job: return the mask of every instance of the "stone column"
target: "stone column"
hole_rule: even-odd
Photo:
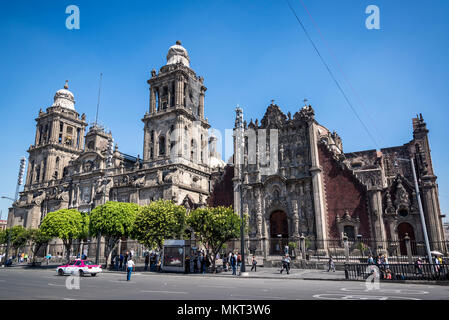
[[[436,186],[436,176],[425,176],[421,178],[423,182],[422,193],[422,199],[424,214],[426,219],[426,223],[429,239],[431,250],[443,250],[442,246],[444,239],[442,223],[440,215],[440,209],[437,195]]]
[[[40,125],[38,124],[37,126],[35,140],[35,145],[36,147],[39,143],[40,133]]]
[[[311,160],[312,164],[310,170],[312,176],[313,198],[313,202],[315,214],[316,229],[317,235],[317,240],[324,240],[322,241],[317,241],[317,250],[325,253],[327,250],[327,242],[325,241],[327,237],[326,214],[324,206],[324,198],[323,185],[322,170],[319,163],[318,147],[316,126],[314,122],[310,121],[308,125],[309,127],[309,139],[311,154]]]
[[[374,229],[374,235],[375,239],[376,251],[380,250],[380,254],[386,254],[386,234],[385,227],[383,219],[382,194],[380,188],[374,188],[368,191],[370,207],[372,221]]]
[[[150,89],[150,114],[154,114],[156,111],[156,97],[155,90],[153,86],[151,86]]]
[[[150,130],[148,126],[149,122],[147,122],[145,123],[144,132],[144,140],[143,157],[143,161],[148,161],[150,157],[150,143],[151,139],[150,134]]]
[[[203,120],[204,118],[204,105],[205,91],[203,86],[201,89],[201,90],[199,98],[199,104],[198,115],[199,119]]]

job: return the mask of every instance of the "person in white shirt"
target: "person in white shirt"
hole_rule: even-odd
[[[132,272],[135,268],[135,264],[132,259],[131,257],[127,262],[127,281],[130,281],[131,277],[131,274]]]

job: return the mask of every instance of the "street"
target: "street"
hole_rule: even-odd
[[[145,300],[259,300],[433,300],[449,300],[449,286],[390,283],[380,283],[380,290],[367,291],[364,282],[319,280],[243,278],[228,276],[203,276],[199,274],[190,275],[149,273],[139,272],[133,273],[131,281],[127,282],[125,273],[103,273],[93,277],[88,276],[80,278],[79,289],[68,289],[65,284],[73,279],[68,276],[57,276],[55,270],[14,268],[8,269],[1,268],[0,273],[0,299],[42,300],[107,300],[122,299]]]

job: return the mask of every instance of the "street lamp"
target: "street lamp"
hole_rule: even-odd
[[[13,203],[18,200],[20,184],[21,186],[23,182],[23,176],[25,168],[26,161],[26,157],[22,157],[20,161],[20,164],[18,177],[15,195],[14,199],[6,196],[2,196],[1,198],[11,200]],[[7,248],[6,246],[5,259],[4,266],[6,266],[6,261],[8,260],[10,244],[11,240],[11,226],[8,231]]]
[[[415,190],[416,195],[417,197],[420,215],[423,232],[425,242],[426,246],[427,255],[428,255],[429,264],[432,264],[432,258],[431,254],[429,241],[428,237],[426,224],[421,201],[420,192],[417,179],[413,157],[409,158],[411,159],[405,159],[397,158],[397,160],[406,161],[411,162],[412,171],[413,175]]]

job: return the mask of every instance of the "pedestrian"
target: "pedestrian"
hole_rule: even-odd
[[[119,269],[120,257],[121,256],[117,255],[115,257],[115,270],[118,271]]]
[[[415,262],[415,266],[416,274],[418,275],[422,275],[422,262],[421,258],[418,258]]]
[[[369,255],[368,260],[367,261],[368,265],[373,265],[374,264],[374,260],[372,256],[373,255]]]
[[[211,269],[209,269],[211,264],[211,262],[210,258],[208,254],[206,254],[205,261],[205,272],[207,272]]]
[[[126,266],[127,264],[127,281],[130,281],[131,278],[131,274],[132,272],[135,268],[135,264],[132,259],[133,258],[129,258],[129,261],[128,259]]]
[[[253,254],[252,261],[252,266],[251,271],[253,271],[253,268],[255,273],[257,270],[257,261],[254,255]]]
[[[391,272],[390,269],[386,269],[386,278],[387,280],[391,280],[392,278]]]
[[[123,265],[124,257],[121,253],[119,258],[120,262],[120,264],[119,267],[121,271]]]
[[[28,262],[28,254],[25,254],[24,256],[25,262]]]
[[[284,268],[287,272],[287,274],[289,274],[290,264],[290,259],[287,253],[283,258],[282,261],[282,268],[280,272],[282,274],[284,270]]]
[[[240,252],[238,252],[237,259],[237,269],[240,270],[241,268],[242,258]]]
[[[328,271],[329,273],[332,268],[333,272],[335,272],[335,264],[333,259],[331,255],[328,262]]]
[[[205,257],[203,251],[200,255],[200,272],[204,274],[205,272]]]
[[[129,259],[129,254],[128,250],[125,254],[124,259],[124,268],[126,268],[128,259]]]
[[[186,255],[185,260],[185,272],[186,274],[190,273],[190,259],[191,259],[189,255]]]
[[[198,272],[198,256],[196,253],[193,261],[193,272],[196,273]]]
[[[284,248],[284,252],[285,254],[289,254],[289,247],[287,243]]]
[[[236,255],[233,255],[231,254],[230,262],[231,266],[233,272],[232,275],[236,275],[237,258]]]
[[[149,259],[150,261],[149,256],[149,255],[150,254],[146,253],[145,258],[145,266],[144,270],[147,271],[148,271]]]

